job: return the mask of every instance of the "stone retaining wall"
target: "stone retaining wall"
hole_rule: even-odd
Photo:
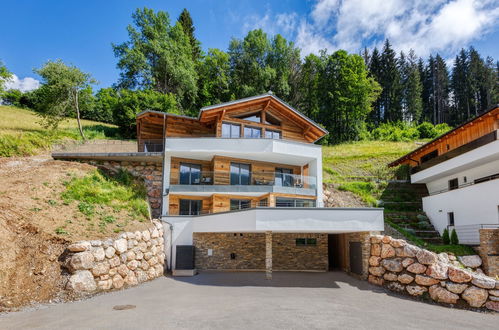
[[[479,229],[480,238],[480,242],[479,251],[481,257],[483,261],[483,267],[486,274],[493,277],[495,276],[499,276],[499,228],[493,229]]]
[[[106,161],[88,160],[76,159],[77,161],[87,163],[109,171],[113,171],[115,172],[121,169],[126,170],[135,177],[143,179],[145,184],[152,217],[157,218],[161,216],[161,205],[162,201],[161,197],[162,181],[162,163],[156,162],[140,162],[118,161]]]
[[[369,261],[369,274],[368,281],[373,284],[385,286],[390,290],[414,296],[421,296],[426,297],[436,302],[466,307],[480,308],[485,307],[491,310],[499,311],[499,280],[484,275],[478,268],[481,264],[480,257],[476,256],[454,257],[444,253],[437,254],[409,244],[403,240],[378,235],[371,237],[371,251]]]
[[[64,264],[71,274],[65,288],[77,293],[90,293],[122,288],[128,286],[134,286],[140,283],[163,275],[165,258],[164,250],[163,225],[157,220],[152,220],[153,224],[148,230],[124,233],[115,239],[84,241],[74,243],[68,246]]]

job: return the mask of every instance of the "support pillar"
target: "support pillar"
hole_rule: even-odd
[[[266,231],[265,236],[266,257],[265,259],[266,271],[266,279],[271,281],[272,277],[272,231]]]

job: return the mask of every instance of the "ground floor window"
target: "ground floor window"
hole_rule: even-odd
[[[231,199],[230,202],[230,210],[239,210],[243,209],[250,208],[251,204],[250,200],[240,199]]]
[[[276,207],[315,207],[315,200],[307,199],[302,199],[282,198],[278,198],[280,197],[276,198]]]
[[[316,246],[317,244],[317,239],[315,238],[296,238],[295,240],[296,246]]]
[[[455,225],[454,222],[454,212],[448,212],[448,224],[449,226],[453,226]]]
[[[181,199],[179,203],[179,214],[182,215],[198,215],[201,213],[202,207],[202,200],[197,200]]]

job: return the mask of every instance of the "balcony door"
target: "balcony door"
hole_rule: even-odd
[[[201,165],[197,164],[181,163],[180,166],[180,184],[191,185],[200,184],[201,182]]]
[[[275,185],[277,186],[292,187],[294,184],[293,176],[293,172],[291,169],[281,168],[276,168],[275,177]]]
[[[198,215],[201,213],[202,207],[202,200],[198,200],[180,199],[179,206],[179,214],[182,215]]]
[[[248,164],[236,163],[231,163],[230,168],[230,184],[233,185],[250,185],[251,178],[250,171],[250,165]]]

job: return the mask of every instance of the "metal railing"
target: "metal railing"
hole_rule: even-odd
[[[453,229],[456,231],[460,244],[471,245],[479,245],[480,241],[479,230],[482,229],[492,229],[499,228],[499,224],[471,224],[469,225],[460,225],[456,226],[448,225],[447,227],[449,231]]]
[[[234,185],[243,186],[247,185],[254,186],[275,186],[295,188],[302,188],[315,189],[317,181],[315,177],[277,172],[249,172],[248,175],[237,175],[228,171],[224,172],[220,171],[201,171],[197,172],[181,173],[178,182],[172,182],[172,184],[185,185]]]
[[[429,193],[429,196],[431,196],[443,193],[450,191],[459,189],[463,188],[482,183],[494,180],[499,179],[499,174],[496,174],[484,177],[475,180],[471,182],[469,182],[456,186],[452,188],[448,188],[436,191]]]
[[[163,152],[164,148],[164,140],[162,139],[139,139],[137,143],[137,148],[138,152]]]

